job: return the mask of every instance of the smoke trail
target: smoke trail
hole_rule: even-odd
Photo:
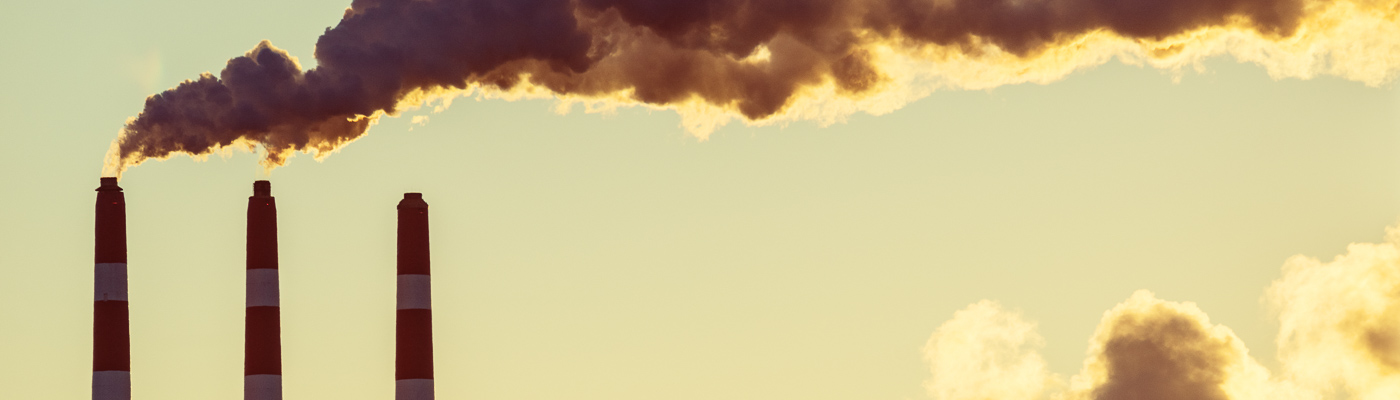
[[[143,112],[126,123],[107,158],[107,173],[118,173],[145,160],[180,153],[198,156],[229,147],[263,147],[268,168],[279,165],[298,150],[322,157],[365,134],[376,119],[432,101],[473,94],[490,97],[556,97],[565,107],[582,102],[589,110],[638,105],[678,110],[687,129],[701,137],[736,117],[754,125],[804,119],[833,124],[856,112],[883,114],[941,88],[986,88],[1009,83],[1054,81],[1073,71],[1114,59],[1172,69],[1196,66],[1207,56],[1226,54],[1263,65],[1274,77],[1307,77],[1325,73],[1376,85],[1391,79],[1400,63],[1400,0],[690,0],[355,0],[336,27],[327,30],[316,45],[317,68],[304,72],[293,57],[265,42],[230,62],[218,75],[206,74],[147,99]]]
[[[1342,398],[1373,400],[1400,398],[1400,228],[1391,229],[1385,244],[1352,244],[1346,254],[1326,263],[1297,255],[1284,265],[1284,276],[1270,287],[1265,297],[1277,313],[1281,327],[1278,342],[1281,371],[1275,376],[1251,357],[1241,341],[1226,327],[1211,324],[1205,313],[1191,303],[1166,302],[1143,290],[1105,314],[1091,342],[1084,368],[1067,382],[1047,371],[1037,349],[1041,346],[1032,324],[986,300],[959,312],[933,334],[925,351],[934,375],[927,385],[931,396],[938,400],[995,399],[1115,400],[1120,399],[1316,400]]]

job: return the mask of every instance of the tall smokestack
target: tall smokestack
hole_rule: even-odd
[[[405,193],[404,198],[398,205],[397,307],[396,326],[396,400],[434,400],[431,309],[429,236],[428,231],[428,206],[420,193]]]
[[[254,181],[254,194],[249,198],[247,219],[246,276],[245,363],[244,400],[282,400],[282,387],[280,345],[280,314],[277,233],[275,199],[271,196],[270,181]]]
[[[125,208],[124,195],[115,177],[102,177],[97,191],[95,229],[95,297],[94,310],[92,400],[127,400],[131,399],[129,316],[127,297],[127,266]]]

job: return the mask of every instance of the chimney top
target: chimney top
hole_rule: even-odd
[[[422,197],[422,193],[412,192],[404,193],[404,198],[398,205],[397,209],[426,209],[429,207]]]
[[[266,180],[258,180],[254,182],[254,196],[271,196],[271,191],[270,182]]]
[[[98,191],[122,191],[122,188],[118,186],[118,182],[116,177],[100,177],[100,187],[95,190]]]

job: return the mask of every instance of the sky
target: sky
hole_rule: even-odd
[[[1179,71],[1118,59],[1041,82],[937,90],[881,115],[857,112],[831,124],[799,118],[760,126],[736,120],[699,134],[674,110],[635,106],[595,114],[548,99],[459,98],[439,113],[427,107],[380,118],[367,134],[319,160],[301,153],[268,174],[256,154],[235,150],[197,160],[181,155],[132,167],[121,178],[127,201],[133,395],[140,399],[241,398],[245,200],[255,179],[270,179],[279,208],[284,392],[287,398],[384,399],[393,392],[395,205],[405,192],[422,192],[431,209],[436,390],[443,399],[933,399],[1054,397],[1091,389],[1093,398],[1115,398],[1113,339],[1165,317],[1208,333],[1202,343],[1220,346],[1229,398],[1253,398],[1274,389],[1301,395],[1331,378],[1297,366],[1309,360],[1352,358],[1350,347],[1304,343],[1348,325],[1313,311],[1351,307],[1381,324],[1400,320],[1396,243],[1386,232],[1400,220],[1400,93],[1392,79],[1373,82],[1324,74],[1305,79],[1272,75],[1270,69],[1221,54]],[[117,3],[60,1],[11,3],[0,18],[0,120],[6,121],[0,155],[0,322],[0,398],[88,399],[91,368],[92,204],[109,146],[146,97],[213,71],[267,39],[311,69],[316,39],[340,20],[348,4],[342,1],[206,3],[142,0]],[[1343,398],[1381,398],[1400,389],[1400,355],[1379,353],[1368,381],[1344,381]],[[996,384],[1025,391],[997,393]]]

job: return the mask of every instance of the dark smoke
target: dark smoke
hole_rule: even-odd
[[[303,73],[293,58],[264,41],[246,55],[232,59],[218,77],[207,74],[149,98],[142,112],[125,126],[109,157],[109,172],[177,153],[200,155],[228,146],[261,146],[267,150],[267,166],[281,165],[295,150],[325,154],[365,134],[375,117],[397,114],[405,97],[417,92],[473,88],[511,89],[526,83],[559,95],[589,98],[620,95],[628,101],[664,106],[695,100],[759,121],[784,111],[805,88],[832,84],[840,95],[857,96],[875,89],[888,79],[870,52],[878,44],[911,51],[937,46],[974,57],[990,48],[1027,58],[1091,33],[1108,32],[1129,39],[1158,40],[1209,27],[1232,26],[1265,38],[1284,38],[1297,32],[1306,8],[1302,0],[568,0],[355,0],[338,25],[327,30],[315,45],[318,67]],[[763,61],[749,58],[764,51],[770,54]]]

